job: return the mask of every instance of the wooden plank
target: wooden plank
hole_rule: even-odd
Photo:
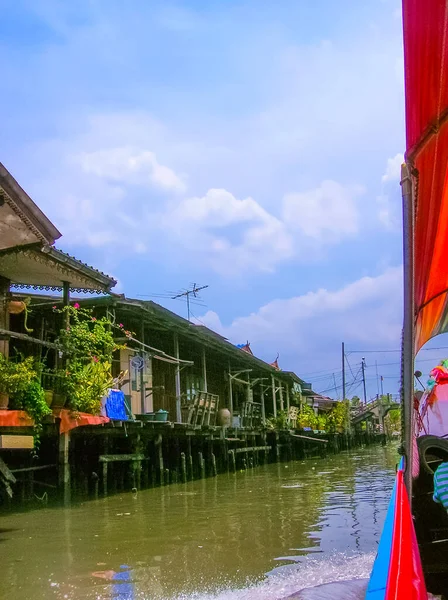
[[[310,440],[311,441],[324,443],[328,443],[328,440],[324,439],[317,438],[306,436],[294,434],[290,433],[291,436],[294,437],[302,439]]]
[[[11,470],[11,473],[18,473],[31,472],[43,470],[50,468],[55,468],[58,466],[55,464],[50,464],[48,465],[44,465],[31,467],[15,469]]]
[[[0,436],[0,449],[34,449],[34,437],[30,435],[8,435],[4,434]]]
[[[119,455],[102,455],[98,458],[100,463],[118,462],[133,461],[140,461],[145,460],[144,455],[140,454],[123,454]]]
[[[33,337],[26,334],[15,332],[8,330],[9,329],[0,328],[0,335],[10,337],[21,340],[31,342],[35,344],[41,345],[49,348],[57,350],[61,350],[63,346],[45,341]]]
[[[271,450],[272,446],[254,446],[256,447],[252,447],[238,448],[233,450],[229,450],[229,453],[234,452],[235,454],[242,453],[247,453],[256,451],[260,451]]]

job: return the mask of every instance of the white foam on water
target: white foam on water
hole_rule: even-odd
[[[307,556],[303,558],[299,564],[288,565],[274,569],[267,577],[265,581],[239,589],[225,588],[208,592],[203,591],[191,594],[177,596],[176,600],[282,600],[304,589],[339,581],[369,578],[373,562],[375,557],[374,553],[361,555],[337,553],[321,559]],[[338,600],[329,589],[328,600]],[[340,600],[345,600],[341,595]]]

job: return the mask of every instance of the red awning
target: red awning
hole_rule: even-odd
[[[416,352],[433,336],[448,331],[448,308],[447,303],[448,281],[448,114],[448,0],[403,0],[406,107],[406,161],[414,170],[412,174],[415,186],[415,279],[414,283],[416,331],[415,347]]]

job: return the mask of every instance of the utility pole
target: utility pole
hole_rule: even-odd
[[[365,357],[362,357],[362,361],[361,365],[362,369],[363,389],[364,395],[364,405],[368,404],[367,403],[366,387],[365,370],[366,365],[365,364]]]
[[[381,389],[381,395],[384,396],[383,385],[383,378],[384,380],[383,376],[380,377]]]
[[[338,394],[336,380],[335,374],[333,372],[333,377],[334,387],[336,396],[337,398]]]
[[[197,287],[196,283],[194,283],[192,287],[192,289],[187,290],[184,292],[178,294],[171,298],[172,300],[177,299],[182,297],[186,297],[187,309],[187,316],[189,322],[190,320],[190,295],[192,295],[196,298],[198,292],[209,287],[208,285],[200,286],[202,287]]]
[[[345,367],[345,345],[343,341],[342,344],[342,391],[343,401],[347,400],[346,399],[346,388]]]
[[[380,390],[379,380],[378,369],[378,365],[376,360],[375,363],[376,374],[377,388],[377,392],[379,396]]]

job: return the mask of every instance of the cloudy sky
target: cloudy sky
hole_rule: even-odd
[[[234,343],[250,341],[255,354],[270,362],[280,353],[279,364],[314,382],[316,390],[340,395],[340,343],[345,340],[350,364],[349,383],[358,372],[362,354],[366,354],[368,394],[377,393],[375,360],[386,391],[397,392],[401,320],[401,240],[399,171],[404,141],[401,17],[399,0],[282,0],[277,3],[267,0],[131,0],[80,0],[71,3],[52,0],[1,0],[0,36],[1,110],[0,159],[64,234],[59,246],[118,278],[120,291],[131,297],[164,296],[194,284],[210,286],[201,293],[203,306],[191,306],[194,317],[228,337]],[[162,304],[185,316],[185,304],[161,298]],[[426,371],[441,352],[424,355]],[[359,376],[350,391],[360,392]]]

